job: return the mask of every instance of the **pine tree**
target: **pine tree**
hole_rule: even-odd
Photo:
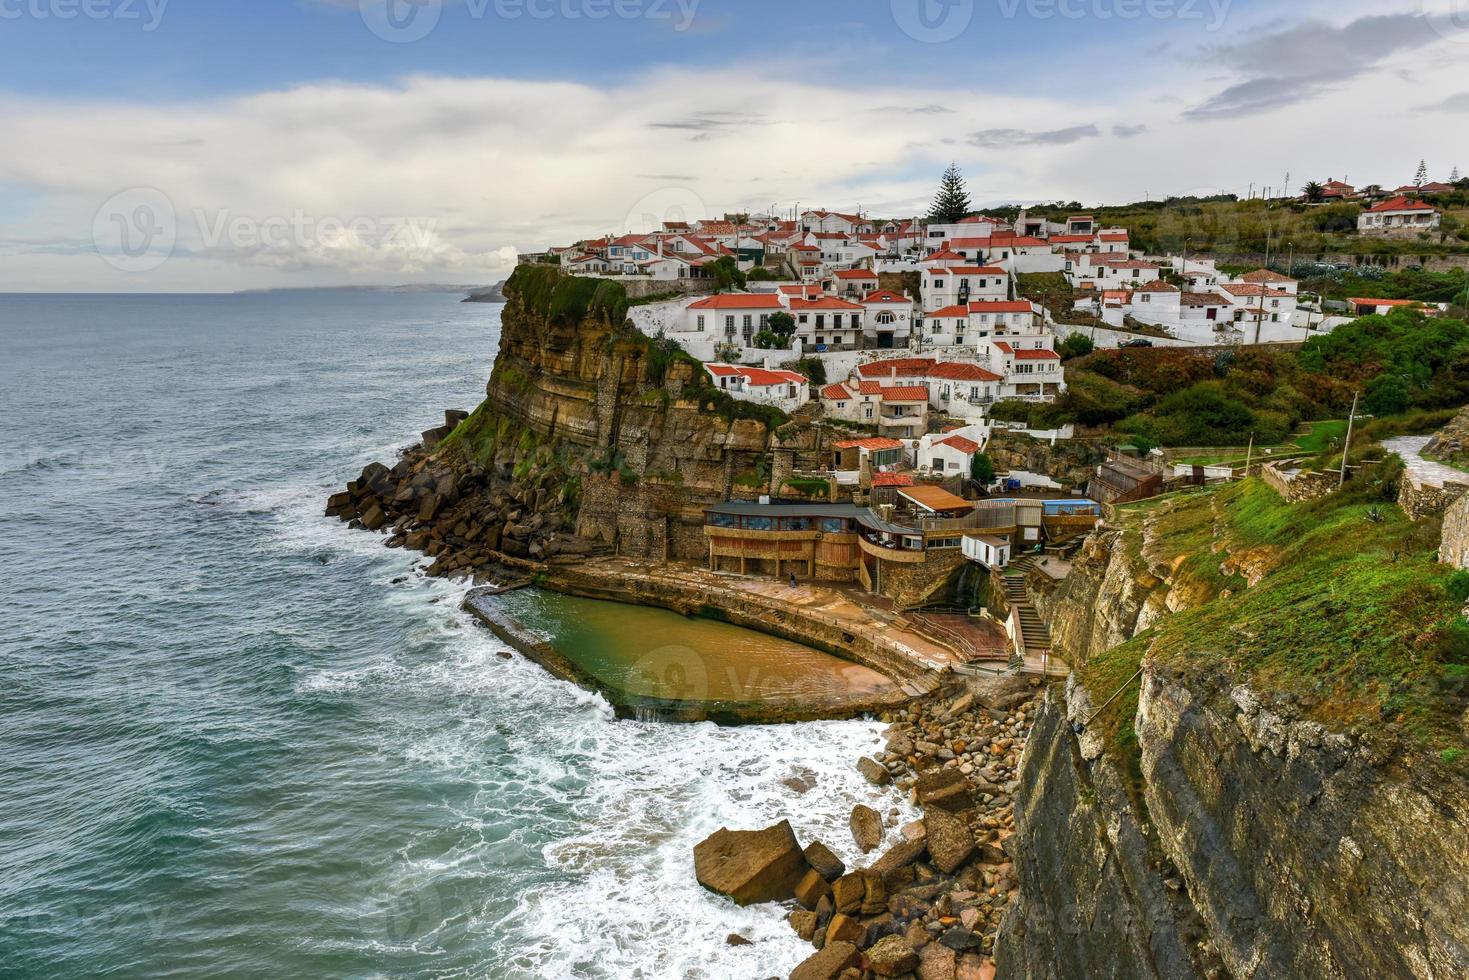
[[[971,200],[966,190],[964,180],[956,165],[951,164],[943,176],[940,189],[934,200],[928,216],[930,221],[937,223],[948,224],[956,223],[968,214],[971,208]]]
[[[1427,182],[1428,177],[1428,173],[1425,160],[1420,160],[1420,164],[1415,175],[1414,185],[1421,188],[1422,185]]]
[[[1456,165],[1452,170],[1448,182],[1452,184],[1457,183],[1460,179],[1460,174]]]

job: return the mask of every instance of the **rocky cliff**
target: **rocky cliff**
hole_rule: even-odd
[[[1429,752],[1423,727],[1406,724],[1408,706],[1421,701],[1440,721],[1441,745],[1464,741],[1463,693],[1426,680],[1409,696],[1400,683],[1383,682],[1382,707],[1322,702],[1325,676],[1312,670],[1340,655],[1342,673],[1371,656],[1365,629],[1387,632],[1404,618],[1423,649],[1445,603],[1425,540],[1431,531],[1353,503],[1303,512],[1248,486],[1123,513],[1087,540],[1069,578],[1039,595],[1058,647],[1081,668],[1064,690],[1053,688],[1039,713],[1023,758],[1015,814],[1018,891],[996,946],[1000,977],[1450,978],[1469,975],[1469,818],[1469,789],[1458,748]],[[1331,551],[1332,584],[1302,565],[1322,555],[1316,537],[1359,557],[1350,569]],[[1357,623],[1350,618],[1372,589],[1383,606]],[[1233,633],[1232,645],[1210,653],[1219,623]],[[1267,525],[1277,541],[1306,538],[1305,546],[1265,545]],[[1349,597],[1350,604],[1325,613],[1311,604]],[[1375,566],[1376,536],[1392,546]],[[1350,722],[1323,725],[1328,708]],[[1276,649],[1278,628],[1296,645]],[[1438,604],[1420,615],[1408,601]],[[1463,669],[1450,665],[1441,676],[1459,677]]]
[[[627,326],[627,298],[618,284],[561,275],[551,267],[521,267],[506,285],[500,348],[483,403],[467,417],[453,415],[393,465],[373,464],[328,504],[328,513],[373,529],[388,528],[390,542],[436,555],[435,575],[474,571],[501,553],[519,558],[547,559],[605,549],[640,557],[700,559],[705,555],[702,506],[726,498],[734,485],[764,491],[770,480],[769,450],[780,447],[788,459],[815,449],[815,433],[772,410],[737,402],[711,388],[700,366],[672,345],[648,338]]]

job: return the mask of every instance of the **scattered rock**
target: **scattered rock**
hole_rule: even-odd
[[[696,879],[706,888],[729,897],[740,905],[789,899],[809,868],[788,820],[759,831],[733,831],[721,828],[694,848]]]
[[[794,897],[798,903],[807,909],[814,910],[822,898],[830,894],[832,890],[831,886],[825,878],[815,868],[811,868],[805,874],[794,889]]]
[[[791,972],[789,980],[837,980],[845,970],[856,965],[860,960],[860,955],[856,946],[849,941],[828,942],[822,949],[804,961]]]
[[[853,807],[849,822],[855,843],[864,853],[868,853],[880,846],[884,833],[881,817],[873,808],[859,804]]]
[[[881,977],[898,977],[911,972],[918,966],[919,958],[913,947],[903,937],[890,935],[881,939],[865,952],[864,961],[868,969]]]
[[[805,848],[803,853],[809,865],[816,870],[829,882],[834,881],[845,873],[845,865],[828,847],[819,841],[814,841]]]
[[[866,928],[854,918],[844,913],[838,912],[833,917],[826,930],[826,945],[830,947],[834,943],[843,942],[858,943],[864,940],[866,936]]]
[[[891,775],[881,763],[869,757],[863,757],[858,760],[857,767],[867,781],[875,785],[882,786],[891,782]]]
[[[746,946],[753,945],[752,941],[741,935],[734,933],[730,933],[726,938],[726,944],[730,946]]]
[[[956,871],[975,851],[975,840],[964,818],[939,808],[931,808],[926,811],[924,819],[926,834],[927,849],[934,864],[939,870],[950,874]]]
[[[930,943],[921,950],[917,974],[919,980],[956,980],[957,953],[941,943]]]

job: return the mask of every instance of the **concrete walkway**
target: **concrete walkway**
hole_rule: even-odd
[[[1408,475],[1415,485],[1442,488],[1446,483],[1469,484],[1469,474],[1456,468],[1422,457],[1422,451],[1432,436],[1400,436],[1383,440],[1382,444],[1385,449],[1400,456],[1404,462]]]

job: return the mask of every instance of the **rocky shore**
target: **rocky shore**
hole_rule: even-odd
[[[878,785],[897,784],[923,811],[922,819],[901,827],[887,827],[881,813],[859,804],[849,820],[855,842],[863,852],[880,854],[868,867],[849,870],[818,840],[801,847],[787,822],[756,831],[721,830],[694,848],[695,871],[701,884],[742,904],[777,902],[789,904],[788,922],[816,951],[790,974],[791,980],[865,980],[869,978],[916,977],[920,980],[988,980],[995,975],[993,954],[1000,923],[1018,885],[1010,843],[1014,830],[1014,798],[1021,755],[1039,706],[1039,680],[1005,677],[967,681],[888,713],[885,750],[856,763],[868,780]]]
[[[521,559],[543,562],[575,561],[597,551],[597,544],[571,534],[565,491],[532,469],[518,475],[512,463],[486,465],[466,460],[461,454],[436,452],[437,447],[468,415],[453,409],[445,411],[445,425],[422,433],[422,442],[405,451],[392,467],[373,461],[342,491],[329,497],[325,514],[349,522],[349,526],[387,533],[387,546],[420,551],[435,559],[425,573],[432,577],[472,576],[484,582]]]

